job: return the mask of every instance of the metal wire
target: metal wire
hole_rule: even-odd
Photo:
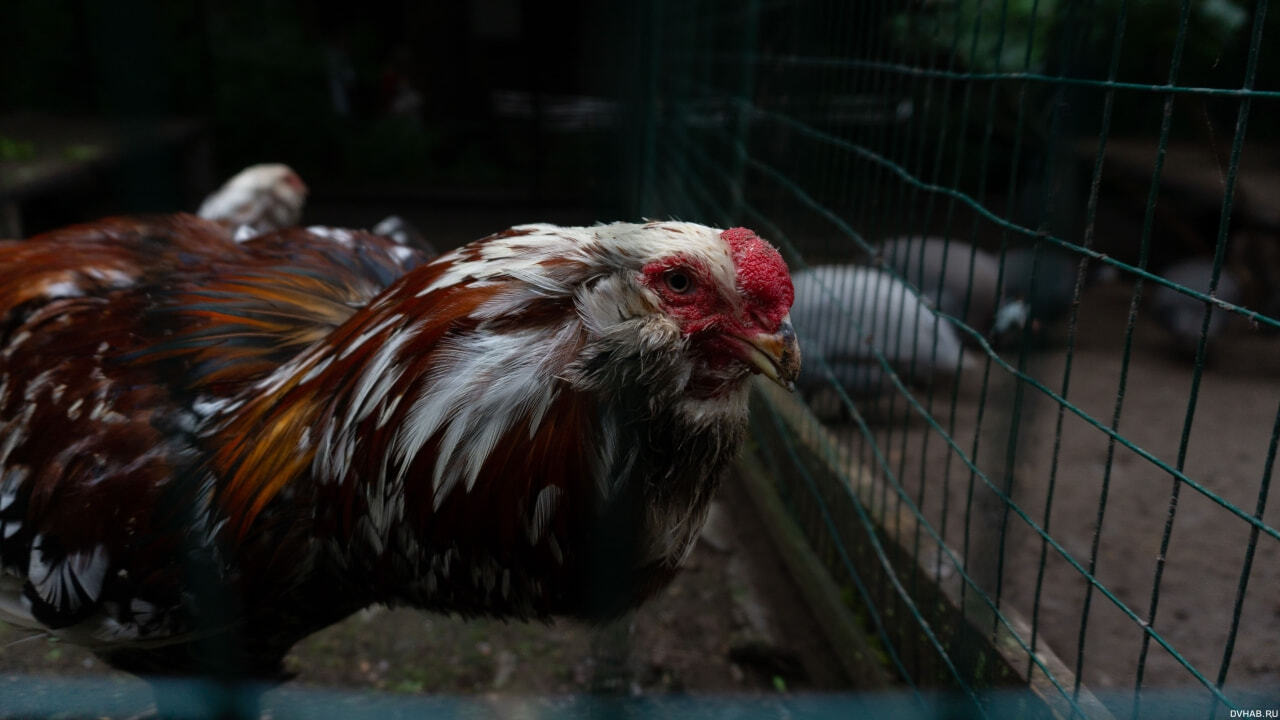
[[[714,33],[669,29],[658,63],[663,107],[652,214],[752,225],[778,244],[796,272],[841,259],[879,270],[855,288],[851,276],[809,283],[815,298],[832,309],[814,336],[833,348],[865,342],[865,367],[875,375],[864,398],[839,385],[831,358],[806,357],[851,422],[852,434],[816,450],[836,466],[865,468],[876,480],[862,494],[848,479],[835,495],[803,460],[812,436],[774,415],[767,431],[785,451],[768,455],[779,484],[817,553],[850,578],[893,667],[918,692],[934,680],[912,673],[929,657],[977,708],[981,686],[920,605],[922,567],[956,575],[965,615],[1013,638],[1027,676],[1041,672],[1077,715],[1093,649],[1087,647],[1095,595],[1140,633],[1132,695],[1112,706],[1134,717],[1150,715],[1145,675],[1153,642],[1182,670],[1216,713],[1220,706],[1239,710],[1246,696],[1226,684],[1258,543],[1280,541],[1280,532],[1263,515],[1280,426],[1278,419],[1254,509],[1250,512],[1188,472],[1187,461],[1205,365],[1212,312],[1231,313],[1258,327],[1280,330],[1280,321],[1248,305],[1216,297],[1227,254],[1239,165],[1252,101],[1280,99],[1280,91],[1256,89],[1267,3],[1254,7],[1242,88],[1180,84],[1185,50],[1198,31],[1189,0],[1168,15],[1172,44],[1166,81],[1146,84],[1118,80],[1131,27],[1129,2],[1111,0],[1105,24],[1084,5],[1043,0],[959,0],[942,4],[859,3],[743,4],[700,0],[679,18],[715,27]],[[1175,105],[1193,97],[1238,103],[1208,288],[1182,285],[1150,269],[1164,161],[1171,143]],[[1180,496],[1188,488],[1250,531],[1223,654],[1215,672],[1199,666],[1156,623]],[[1204,304],[1177,451],[1169,459],[1129,437],[1125,410],[1144,289],[1161,287]],[[1036,376],[1030,328],[1005,355],[968,318],[974,299],[977,249],[986,242],[999,257],[996,288],[1007,287],[1006,251],[1026,247],[1030,259],[1024,280],[1034,288],[1053,252],[1071,257],[1074,280],[1066,313],[1062,374],[1051,386]],[[1169,477],[1168,505],[1144,613],[1101,578],[1113,469],[1122,450]],[[1133,96],[1156,99],[1149,130],[1156,146],[1135,258],[1114,257],[1094,247],[1116,102]],[[1071,400],[1086,281],[1100,268],[1132,279],[1113,404],[1106,419]],[[1069,551],[1053,523],[1069,414],[1107,444],[1088,551]],[[1041,662],[1050,562],[1060,562],[1083,582],[1083,602],[1065,676]],[[1097,93],[1097,134],[1079,233],[1059,223],[1067,207],[1059,184],[1080,117],[1070,107],[1081,93]],[[913,386],[916,374],[939,366],[941,330],[953,329],[981,361],[967,383],[977,391],[972,417],[961,422],[959,384]],[[1052,403],[1049,462],[1042,492],[1022,487],[1018,468],[1031,400]],[[1014,532],[1028,532],[1035,543],[1027,628],[1014,624],[1015,603],[1008,595]],[[924,236],[940,231],[942,266],[958,264],[967,280],[956,305],[944,307],[943,287],[925,272]],[[919,300],[895,315],[870,306],[899,283]],[[1096,77],[1076,67],[1076,56],[1103,34],[1107,48]],[[904,609],[920,634],[912,643],[889,629],[885,613]],[[1026,192],[1041,221],[1028,220],[1014,191],[1029,182],[1043,184]],[[930,32],[933,45],[890,41],[895,27],[914,38]],[[875,239],[897,235],[909,239],[889,253]],[[927,541],[940,547],[937,557],[921,557]],[[957,360],[951,374],[958,377],[972,366]],[[1032,60],[1052,52],[1048,70]],[[867,556],[880,570],[864,577]]]
[[[1229,221],[1233,207],[1237,176],[1251,106],[1250,97],[1245,95],[1240,102],[1225,185],[1208,294],[1213,296],[1219,284],[1227,247]],[[1179,471],[1184,469],[1206,356],[1206,351],[1212,308],[1206,304],[1202,317],[1187,408],[1177,454],[1176,466]],[[1155,624],[1159,602],[1162,580],[1176,515],[1181,486],[1176,480],[1172,483],[1167,515],[1155,568],[1147,620],[1148,624]],[[1260,0],[1256,8],[1249,58],[1244,80],[1244,89],[1251,89],[1255,81],[1258,57],[1260,50],[1267,5],[1266,0]],[[1145,670],[1150,641],[1144,636],[1137,664],[1133,718],[1138,718]],[[1227,644],[1234,644],[1234,628]]]

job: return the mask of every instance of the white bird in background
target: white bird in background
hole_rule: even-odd
[[[963,350],[959,338],[949,323],[940,321],[926,301],[922,301],[915,291],[885,272],[865,266],[833,265],[816,267],[792,274],[796,298],[790,314],[806,361],[796,384],[807,396],[829,383],[828,369],[835,380],[852,396],[865,396],[894,389],[888,381],[881,382],[884,368],[877,356],[882,355],[893,370],[909,382],[926,383],[938,375],[952,375],[962,366]]]
[[[299,175],[285,164],[255,164],[239,172],[203,201],[197,214],[202,218],[213,221],[232,231],[236,242],[243,242],[267,233],[299,225],[309,190]],[[411,222],[393,213],[375,224],[370,231],[393,241],[425,252],[429,260],[440,253]]]
[[[309,190],[299,176],[288,165],[273,163],[253,165],[236,174],[202,202],[197,214],[202,218],[214,221],[233,230],[238,242],[267,232],[297,225]]]
[[[999,259],[991,253],[959,240],[948,240],[943,237],[915,237],[898,238],[885,241],[881,247],[881,254],[886,264],[898,270],[908,283],[918,286],[926,299],[937,303],[940,310],[954,317],[960,318],[972,328],[985,335],[991,330],[1000,305],[997,284],[1000,268]],[[965,309],[966,295],[969,303]]]

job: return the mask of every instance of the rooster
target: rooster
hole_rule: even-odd
[[[296,225],[300,222],[309,190],[298,174],[285,164],[259,164],[245,168],[204,199],[198,211],[201,218],[214,221],[232,231],[232,237],[239,243],[266,233]],[[372,233],[424,251],[430,259],[439,254],[432,244],[406,219],[394,214],[382,219],[370,229]]]
[[[417,251],[365,232],[316,228],[283,230],[239,242],[221,225],[185,214],[144,219],[116,218],[0,246],[0,618],[88,646],[114,666],[140,674],[189,674],[217,670],[244,678],[277,679],[284,655],[297,640],[370,604],[407,605],[432,611],[522,619],[616,617],[654,594],[672,578],[706,520],[709,499],[745,435],[749,377],[755,372],[790,388],[799,371],[799,353],[789,317],[794,288],[778,250],[746,228],[721,230],[680,222],[563,227],[542,224],[515,226],[428,261]]]
[[[243,240],[266,232],[296,225],[300,220],[308,192],[307,186],[289,166],[277,163],[266,163],[247,167],[229,179],[217,190],[205,198],[198,209],[199,216],[219,223],[233,231],[237,239]]]

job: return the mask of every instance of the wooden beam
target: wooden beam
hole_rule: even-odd
[[[912,588],[911,603],[922,616],[967,684],[978,689],[1025,686],[1054,717],[1112,719],[1110,711],[1087,689],[1082,686],[1073,706],[1060,687],[1070,695],[1075,684],[1075,675],[1041,637],[1037,642],[1034,661],[1023,644],[1029,644],[1030,624],[1022,614],[1006,604],[999,608],[1002,623],[984,602],[980,612],[973,611],[976,592],[965,586],[965,573],[950,560],[945,547],[923,530],[909,508],[901,504],[885,518],[868,512],[895,575],[903,587]],[[809,559],[797,561],[796,580],[804,590],[816,616],[832,628],[833,641],[852,643],[854,648],[846,664],[853,665],[868,652],[867,636],[854,619],[854,609],[833,588],[829,569],[813,551],[814,535],[805,538],[778,496],[778,483],[769,481],[767,472],[786,472],[780,467],[767,468],[764,457],[748,457],[741,464],[756,504],[770,509],[761,513],[774,537],[784,554],[805,555],[796,545],[804,542]],[[875,507],[872,499],[894,494],[879,473],[872,472],[856,460],[841,460],[855,456],[794,396],[768,383],[758,383],[755,399],[783,422],[790,441],[797,444],[805,456],[805,470],[821,472],[829,480],[849,489],[865,507]],[[851,533],[841,539],[865,586],[881,588],[879,613],[917,686],[945,686],[949,676],[921,631],[920,624],[893,590],[883,563]],[[854,628],[862,640],[850,639]],[[830,621],[826,615],[842,616]]]
[[[756,464],[745,458],[738,463],[737,472],[775,547],[833,651],[839,659],[847,676],[861,689],[890,688],[897,684],[881,659],[882,651],[878,652],[841,596],[840,591],[821,562],[814,553],[803,533],[781,502],[774,488]]]

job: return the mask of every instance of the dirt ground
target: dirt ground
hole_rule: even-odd
[[[626,621],[599,628],[562,620],[549,625],[463,620],[402,609],[371,608],[302,641],[287,658],[287,668],[297,676],[283,688],[364,689],[413,694],[478,694],[491,698],[602,692],[630,694],[706,693],[767,696],[806,690],[835,690],[853,687],[794,587],[742,487],[731,477],[721,492],[706,531],[677,579],[659,596]],[[84,649],[0,624],[0,672],[75,677],[105,674],[126,683],[138,682],[111,670]]]
[[[1100,519],[1095,575],[1102,585],[1144,622],[1150,617],[1154,577],[1165,523],[1176,508],[1153,627],[1198,673],[1216,683],[1223,662],[1251,526],[1217,502],[1184,485],[1174,506],[1172,476],[1129,448],[1116,444],[1102,516],[1099,510],[1110,447],[1108,435],[1068,411],[1057,434],[1058,402],[1034,390],[1027,390],[1019,422],[1010,422],[1015,397],[1006,372],[993,367],[991,391],[979,429],[981,370],[963,375],[951,425],[950,387],[935,387],[932,409],[956,443],[997,484],[1001,484],[1011,428],[1016,428],[1017,453],[1011,484],[1013,500],[1086,569]],[[977,480],[967,544],[965,514],[971,473],[958,456],[916,414],[904,424],[904,402],[865,403],[878,439],[909,492],[959,555],[968,544],[968,570],[994,596],[1037,622],[1039,637],[1095,690],[1133,689],[1144,636],[1138,623],[1095,587],[1089,598],[1084,577],[1051,546],[1040,578],[1041,536],[1014,513],[1006,516],[992,491]],[[1186,475],[1249,516],[1254,512],[1280,396],[1279,339],[1259,333],[1237,317],[1225,335],[1210,345],[1210,365],[1202,378],[1184,465]],[[1140,312],[1118,426],[1121,436],[1170,465],[1176,465],[1191,385],[1191,363],[1170,352],[1164,332]],[[1088,289],[1082,303],[1067,399],[1104,425],[1110,425],[1119,388],[1124,332],[1133,285],[1123,283]],[[1280,542],[1263,534],[1258,542],[1226,680],[1227,687],[1280,686]],[[1153,641],[1146,653],[1144,687],[1205,687],[1173,654]],[[1048,330],[1058,341],[1028,357],[1027,372],[1057,393],[1063,391],[1065,322]],[[1280,526],[1280,503],[1272,496],[1261,519],[1271,527]],[[1009,530],[1001,553],[998,530],[1007,517]],[[928,390],[919,389],[916,396],[927,403]],[[847,426],[840,430],[847,438],[857,435]]]

